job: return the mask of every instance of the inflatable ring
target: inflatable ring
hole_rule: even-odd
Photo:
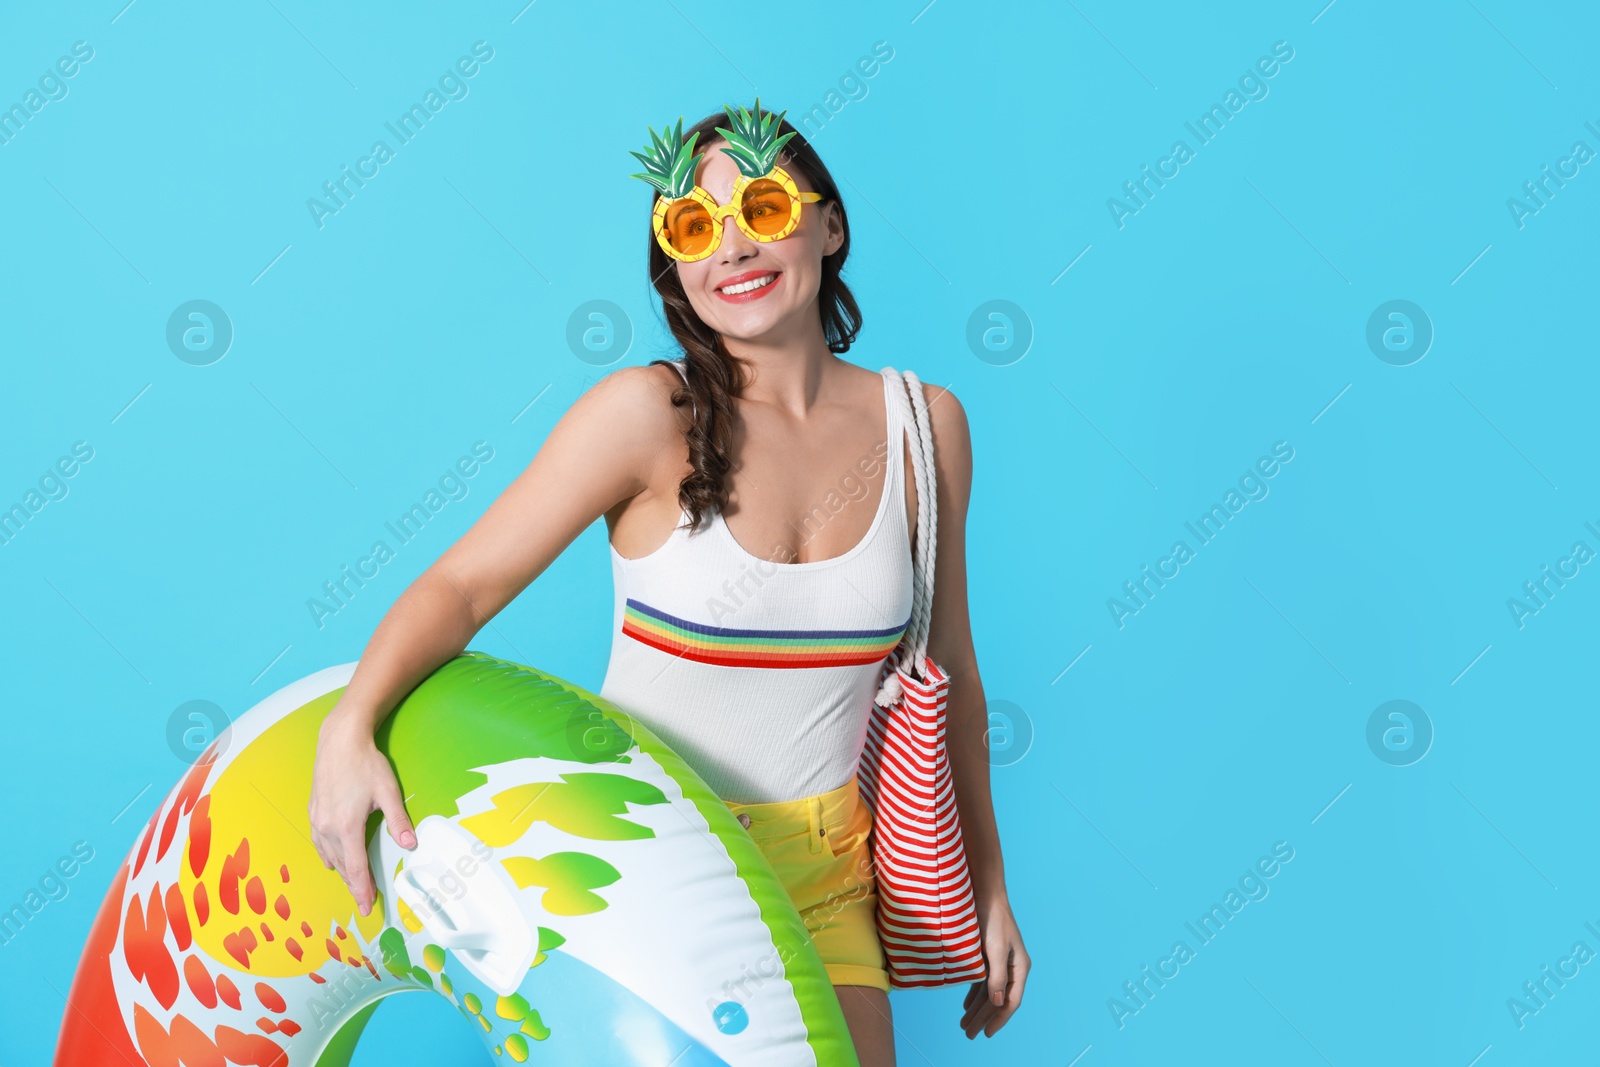
[[[376,741],[395,768],[419,842],[413,851],[395,845],[375,812],[366,830],[379,899],[364,918],[338,873],[326,868],[310,842],[307,809],[317,730],[354,673],[354,663],[328,669],[276,691],[222,732],[163,801],[119,868],[91,931],[74,980],[55,1062],[57,1067],[122,1063],[167,1067],[344,1067],[379,1001],[398,992],[426,991],[450,999],[499,1062],[705,1067],[740,1064],[857,1066],[849,1032],[816,948],[774,871],[725,804],[646,728],[598,696],[532,669],[470,651],[442,666],[407,696],[379,730]]]

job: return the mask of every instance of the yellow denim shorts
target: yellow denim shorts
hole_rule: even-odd
[[[860,797],[854,776],[847,783],[826,793],[785,802],[747,803],[724,802],[746,828],[777,873],[813,939],[832,984],[867,986],[888,992],[890,988],[885,956],[876,928],[877,891],[868,838],[873,823],[871,808]]]

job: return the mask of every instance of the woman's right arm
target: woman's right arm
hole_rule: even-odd
[[[327,867],[339,871],[365,916],[377,896],[367,861],[366,822],[373,811],[382,811],[391,836],[405,849],[415,846],[415,837],[392,766],[374,744],[374,732],[396,705],[434,670],[461,652],[476,633],[542,572],[582,532],[616,504],[656,487],[676,493],[669,461],[684,454],[679,416],[668,401],[676,374],[668,368],[646,366],[617,370],[584,393],[557,423],[528,466],[486,510],[479,520],[402,593],[377,626],[341,699],[320,728],[309,807],[312,840]]]

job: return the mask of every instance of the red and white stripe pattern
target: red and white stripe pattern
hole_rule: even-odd
[[[896,654],[886,662],[880,680],[897,673],[901,696],[887,707],[875,703],[858,772],[859,790],[873,812],[872,851],[878,891],[877,927],[885,952],[892,987],[934,987],[982,979],[986,973],[971,881],[960,832],[954,786],[944,743],[949,676],[925,655],[922,659],[922,682],[907,673]]]

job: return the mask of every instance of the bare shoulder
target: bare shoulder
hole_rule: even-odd
[[[681,435],[688,408],[675,408],[670,399],[683,380],[673,368],[661,365],[646,365],[621,368],[607,375],[584,392],[572,406],[564,419],[590,432],[598,431],[635,446],[657,447]]]
[[[636,417],[657,417],[675,412],[670,397],[682,383],[682,377],[670,367],[658,364],[618,368],[599,380],[583,394],[584,401],[596,405],[611,414],[630,414]]]
[[[571,488],[577,482],[596,495],[584,505],[597,504],[600,512],[657,486],[686,456],[684,429],[688,416],[671,404],[673,367],[641,366],[616,369],[585,390],[559,418],[529,467],[548,473],[576,500],[578,496]]]
[[[928,409],[935,445],[935,462],[937,470],[955,484],[964,486],[970,483],[972,464],[972,449],[970,428],[964,407],[954,393],[946,386],[932,384],[924,381],[921,385]]]

